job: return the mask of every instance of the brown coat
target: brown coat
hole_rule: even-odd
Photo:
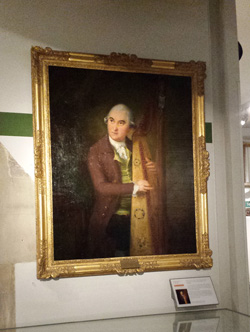
[[[96,199],[92,216],[91,215],[89,230],[89,238],[90,258],[112,257],[114,254],[113,249],[114,251],[112,240],[107,237],[106,230],[108,224],[111,217],[118,209],[121,195],[125,195],[132,194],[134,185],[132,183],[122,184],[121,170],[118,161],[114,160],[114,150],[110,143],[107,135],[101,139],[90,148],[88,158],[88,165],[95,190]],[[128,149],[132,150],[132,142],[128,139],[126,139],[126,144]]]

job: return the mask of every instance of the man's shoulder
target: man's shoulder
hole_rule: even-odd
[[[108,135],[106,135],[100,139],[90,147],[90,152],[95,152],[102,153],[113,152],[113,149],[109,141]],[[126,144],[130,151],[131,149],[132,151],[132,142],[130,139],[126,138]]]
[[[108,136],[106,135],[100,139],[90,147],[90,151],[107,151],[105,150],[110,149],[110,144],[108,138]]]

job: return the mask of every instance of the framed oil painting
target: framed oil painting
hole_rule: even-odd
[[[205,144],[204,99],[205,62],[180,62],[139,58],[135,55],[112,53],[108,55],[87,54],[56,51],[47,48],[33,47],[31,51],[32,59],[32,76],[37,228],[37,277],[41,279],[64,277],[111,274],[124,275],[164,270],[208,268],[212,266],[212,252],[209,248],[207,205],[207,181],[209,174],[209,162]]]

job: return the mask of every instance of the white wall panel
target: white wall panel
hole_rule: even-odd
[[[0,136],[0,141],[15,160],[31,178],[34,182],[34,160],[33,141],[33,137],[28,137],[6,136]]]
[[[36,263],[22,263],[15,265],[16,293],[16,311],[17,325],[21,326],[45,324],[61,322],[78,321],[144,315],[171,312],[176,310],[171,294],[169,278],[192,277],[212,275],[211,271],[180,271],[149,273],[142,275],[121,277],[116,275],[108,276],[69,278],[64,278],[59,280],[41,281],[36,279]]]

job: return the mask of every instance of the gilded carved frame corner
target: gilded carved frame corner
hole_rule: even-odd
[[[209,239],[207,205],[207,182],[209,175],[209,156],[206,150],[205,135],[204,106],[204,83],[206,66],[204,62],[183,62],[143,59],[138,58],[134,55],[112,53],[111,55],[98,55],[55,51],[49,48],[33,47],[31,51],[32,65],[33,122],[35,170],[37,231],[37,277],[41,279],[109,274],[128,275],[154,271],[186,269],[203,269],[212,267],[212,252],[209,247]],[[51,143],[50,100],[50,80],[49,67],[71,68],[125,73],[148,74],[176,77],[189,77],[191,82],[191,94],[193,170],[195,229],[196,252],[175,253],[158,255],[102,258],[98,259],[54,259],[53,192],[52,151],[53,147]]]

